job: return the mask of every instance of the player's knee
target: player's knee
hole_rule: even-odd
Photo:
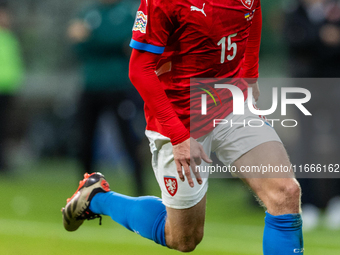
[[[190,252],[194,251],[197,246],[200,243],[198,242],[193,238],[189,240],[180,241],[177,245],[176,250],[183,252]]]
[[[296,200],[300,200],[301,194],[301,188],[298,182],[294,179],[294,181],[293,179],[290,186],[289,186],[287,191],[288,191],[289,196]]]
[[[178,247],[177,245],[176,250],[180,251],[181,252],[191,252],[195,250],[196,246],[194,242],[186,242],[184,243],[185,242],[178,244]]]
[[[172,248],[182,252],[190,252],[194,251],[198,244],[202,241],[203,237],[203,230],[198,230],[200,231],[196,231],[194,235],[193,233],[192,235],[179,238],[173,243]]]
[[[299,183],[294,179],[288,179],[290,180],[283,181],[278,184],[274,193],[274,197],[272,195],[273,203],[276,207],[281,207],[285,208],[290,209],[296,213],[298,209],[299,211],[300,201],[301,191]]]
[[[296,180],[295,179],[291,179],[288,183],[286,183],[281,187],[283,191],[284,195],[285,198],[289,201],[298,201],[300,200],[301,190],[300,186]]]
[[[195,240],[195,248],[202,240],[204,235],[204,231],[202,227],[201,229],[200,229],[196,231]]]

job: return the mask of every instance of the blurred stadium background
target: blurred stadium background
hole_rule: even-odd
[[[68,233],[63,229],[60,209],[76,189],[79,178],[80,167],[75,157],[77,149],[75,139],[78,133],[74,128],[75,117],[81,86],[81,78],[78,71],[78,64],[70,49],[70,44],[65,33],[70,21],[83,6],[90,1],[78,0],[9,0],[9,6],[12,22],[12,29],[19,41],[24,64],[24,78],[21,86],[11,107],[9,126],[5,143],[8,171],[0,174],[0,254],[9,255],[91,254],[174,254],[175,252],[160,247],[125,230],[106,217],[103,220],[103,225],[99,227],[97,221],[89,221],[76,233]],[[264,212],[256,203],[239,179],[212,179],[208,196],[206,232],[205,239],[193,254],[261,254]],[[294,1],[262,1],[263,13],[263,36],[261,48],[260,73],[262,77],[290,77],[289,69],[288,48],[283,37],[285,12],[289,11]],[[102,125],[98,130],[96,149],[96,158],[99,163],[97,169],[106,175],[112,189],[130,195],[134,194],[134,184],[130,178],[132,174],[129,165],[131,160],[121,148],[119,136],[116,131],[114,118],[107,120],[103,117]],[[340,230],[329,230],[321,224],[316,228],[305,233],[305,244],[306,254],[314,255],[333,255],[340,254]],[[160,196],[151,168],[147,146],[145,139],[142,153],[145,159],[144,172],[147,193]],[[294,136],[282,132],[283,140],[290,146],[294,147]],[[142,132],[145,124],[139,118],[136,125]],[[135,13],[138,2],[130,10]],[[113,142],[107,142],[106,137],[111,137]]]

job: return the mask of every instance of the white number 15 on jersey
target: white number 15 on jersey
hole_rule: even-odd
[[[230,61],[234,59],[236,55],[237,51],[237,45],[234,41],[234,43],[231,42],[231,38],[237,36],[237,33],[235,33],[228,36],[228,43],[227,50],[229,51],[233,49],[233,54],[227,56],[227,60]],[[220,62],[223,63],[225,62],[225,58],[226,44],[226,37],[223,37],[217,44],[219,47],[221,44],[221,58]]]

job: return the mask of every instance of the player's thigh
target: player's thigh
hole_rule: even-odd
[[[206,194],[199,203],[190,208],[184,209],[176,209],[167,207],[167,218],[165,230],[165,235],[167,243],[170,246],[177,247],[180,243],[184,243],[188,242],[196,245],[202,240],[203,236],[205,216],[206,202]]]
[[[260,127],[252,127],[246,123],[257,123],[264,120],[253,114],[249,111],[246,111],[244,116],[227,116],[236,123],[245,123],[244,125],[240,125],[229,127],[221,125],[214,130],[213,150],[215,151],[218,158],[227,166],[232,165],[236,166],[238,171],[237,176],[245,181],[262,201],[270,212],[274,210],[273,214],[278,211],[282,211],[282,206],[286,210],[299,209],[299,186],[292,172],[289,159],[280,139],[273,128],[266,122]]]
[[[239,175],[251,188],[261,200],[267,208],[268,212],[275,215],[290,213],[298,213],[300,210],[300,190],[299,185],[294,176],[288,156],[284,147],[281,142],[271,141],[259,145],[247,152],[234,162],[234,165],[240,170]],[[251,169],[259,171],[252,172]]]
[[[277,141],[267,141],[256,146],[245,153],[240,157],[232,163],[239,169],[239,177],[244,178],[290,178],[294,177],[293,169],[292,169],[290,161],[286,151],[282,143]]]

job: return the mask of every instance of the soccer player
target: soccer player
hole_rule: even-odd
[[[262,165],[289,166],[290,162],[282,143],[273,128],[268,125],[258,128],[252,128],[248,125],[233,127],[222,125],[215,127],[202,120],[190,127],[190,88],[196,84],[190,83],[190,78],[208,77],[217,78],[252,78],[249,86],[253,87],[253,96],[257,99],[259,92],[257,81],[258,75],[258,59],[262,19],[260,0],[194,0],[176,1],[142,0],[133,28],[133,35],[130,45],[133,49],[130,61],[130,79],[145,101],[145,113],[147,121],[146,134],[150,141],[153,168],[162,193],[162,200],[155,197],[143,197],[133,198],[112,192],[103,175],[97,173],[86,175],[75,194],[68,201],[63,211],[64,227],[71,232],[75,230],[87,219],[108,215],[114,220],[128,229],[161,245],[184,252],[193,251],[203,237],[208,179],[201,177],[199,171],[195,171],[197,165],[209,165],[211,161],[208,155],[213,151],[226,166],[233,165],[239,169],[243,166],[258,166]],[[266,208],[263,250],[265,255],[274,255],[303,254],[302,222],[300,212],[300,188],[296,179],[289,172],[282,178],[252,178],[246,175],[240,176],[250,186]],[[223,91],[218,91],[222,103],[220,107],[208,108],[212,116],[228,120],[234,117],[237,122],[259,118],[248,111],[242,116],[232,116],[232,95]],[[240,81],[234,84],[244,92],[245,103],[248,101],[247,84]]]

